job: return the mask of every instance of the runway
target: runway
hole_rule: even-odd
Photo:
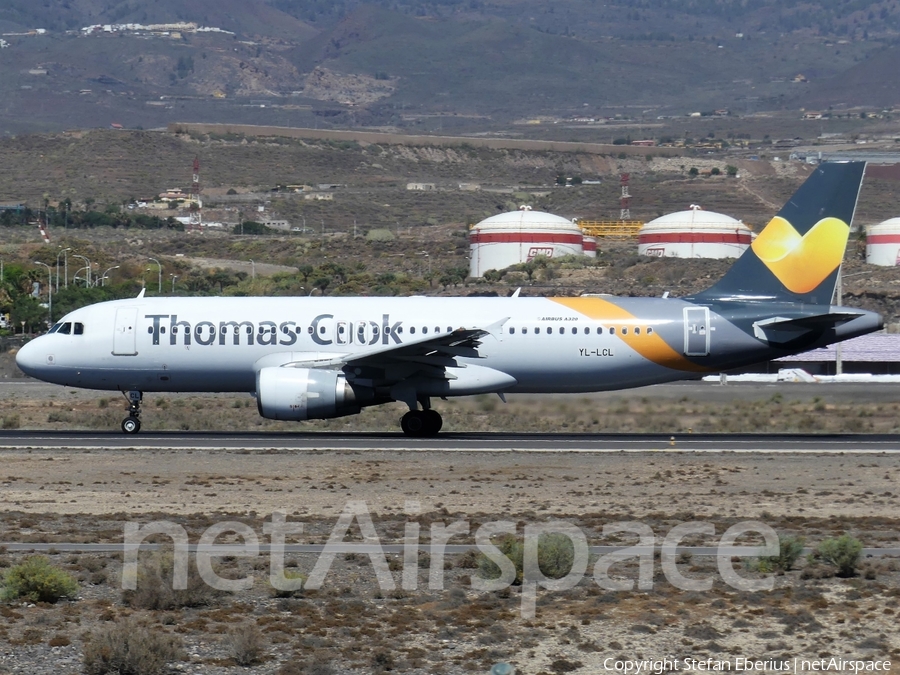
[[[22,431],[1,431],[0,436],[0,451],[39,450],[123,451],[132,450],[173,451],[190,450],[284,453],[311,451],[343,451],[388,450],[402,452],[581,453],[654,452],[675,453],[718,452],[780,454],[825,453],[900,453],[900,435],[884,434],[852,434],[830,435],[780,434],[573,434],[447,433],[434,438],[409,438],[399,433],[196,433],[168,432],[127,435],[121,433]]]

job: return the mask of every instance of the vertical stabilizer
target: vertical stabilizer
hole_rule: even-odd
[[[865,162],[833,162],[819,165],[778,213],[757,236],[751,245],[716,285],[692,298],[700,303],[732,300],[759,301],[782,301],[821,305],[830,305],[838,272],[842,261],[865,168]]]

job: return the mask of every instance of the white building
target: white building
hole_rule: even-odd
[[[870,264],[882,266],[895,266],[900,265],[900,218],[893,218],[867,228],[866,251],[866,261]]]
[[[661,257],[702,258],[737,258],[748,248],[752,240],[751,230],[742,222],[724,214],[702,210],[699,206],[693,205],[689,210],[668,214],[647,223],[640,229],[639,236],[638,254],[643,255]]]
[[[480,222],[472,227],[469,234],[470,246],[470,276],[479,277],[489,270],[498,270],[517,264],[527,262],[540,255],[550,258],[572,255],[583,255],[584,235],[576,223],[562,217],[524,207],[519,210],[495,215]]]

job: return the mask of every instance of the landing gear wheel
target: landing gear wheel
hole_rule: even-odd
[[[428,436],[434,436],[441,430],[443,421],[441,415],[436,411],[432,409],[429,409],[422,412],[425,417],[427,433]]]
[[[442,425],[442,418],[436,411],[430,410],[420,411],[417,410],[406,413],[401,419],[401,427],[403,431],[407,436],[416,437],[428,437],[436,435],[439,431]]]
[[[417,437],[422,436],[426,425],[425,419],[422,411],[415,410],[407,412],[401,419],[401,430],[408,436]]]
[[[129,404],[127,410],[128,416],[123,421],[121,426],[123,433],[130,434],[137,434],[141,428],[140,416],[141,412],[142,392],[134,390],[126,392],[122,392]]]
[[[124,433],[131,434],[136,434],[140,431],[141,425],[140,421],[137,417],[130,416],[123,420],[121,427]]]

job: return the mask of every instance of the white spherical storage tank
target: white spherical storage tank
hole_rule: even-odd
[[[668,214],[647,223],[640,229],[638,252],[641,255],[664,257],[699,258],[737,258],[751,245],[751,230],[740,221],[726,215],[710,211],[705,211],[697,206],[692,206],[689,210]]]
[[[592,258],[597,258],[597,238],[585,235],[583,237],[583,252],[585,256]]]
[[[543,212],[522,209],[515,211],[503,213],[487,218],[472,227],[469,234],[470,244],[470,276],[479,277],[489,270],[500,270],[515,264],[527,262],[540,255],[552,258],[575,254],[583,255],[583,235],[579,226],[566,218]]]
[[[895,266],[900,265],[900,218],[892,218],[881,223],[867,228],[866,249],[866,261],[870,264],[882,266]]]

